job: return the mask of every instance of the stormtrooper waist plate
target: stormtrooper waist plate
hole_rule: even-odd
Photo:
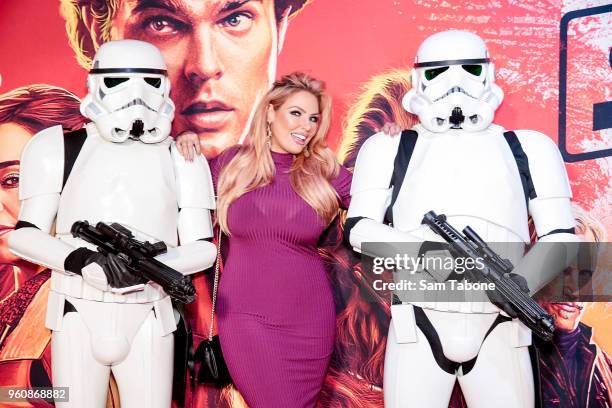
[[[53,292],[77,298],[101,302],[114,303],[146,303],[155,302],[168,297],[160,286],[152,282],[144,285],[144,289],[125,294],[113,293],[109,291],[102,291],[90,285],[79,275],[73,275],[69,276],[61,272],[53,271],[51,277],[51,285],[50,290]]]

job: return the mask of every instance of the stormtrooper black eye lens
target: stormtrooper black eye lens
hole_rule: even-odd
[[[129,78],[121,77],[107,77],[105,78],[104,79],[104,83],[107,88],[112,88],[120,84],[129,80]]]
[[[475,76],[480,76],[480,75],[482,72],[482,65],[462,65],[462,68],[469,73]]]
[[[449,67],[447,66],[445,67],[441,67],[429,69],[425,70],[424,74],[426,79],[429,81],[433,79],[442,73],[446,71]]]
[[[156,88],[159,88],[161,85],[161,78],[150,77],[146,77],[145,79],[144,77],[145,82],[152,86]]]

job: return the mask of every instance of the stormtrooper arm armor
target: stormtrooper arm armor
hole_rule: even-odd
[[[401,138],[388,136],[381,132],[370,137],[364,144],[360,150],[355,165],[351,190],[351,203],[348,210],[348,217],[345,225],[344,234],[345,240],[358,252],[362,252],[362,243],[367,242],[421,242],[422,240],[410,234],[384,224],[384,217],[391,200],[392,189],[389,185],[393,171],[394,161]],[[378,256],[393,256],[393,254],[368,254]]]
[[[535,293],[561,272],[569,265],[573,263],[578,251],[578,243],[582,241],[574,232],[575,220],[571,207],[571,190],[563,161],[556,145],[549,137],[538,132],[527,130],[515,131],[529,162],[529,169],[535,192],[529,200],[529,212],[533,219],[538,238],[537,242],[517,266],[516,272],[525,277],[528,283],[531,293]]]
[[[214,191],[209,166],[204,156],[199,155],[191,162],[186,161],[178,151],[176,145],[172,142],[171,151],[176,178],[177,198],[179,206],[178,225],[178,231],[180,243],[179,247],[169,248],[167,253],[159,255],[156,259],[186,275],[195,273],[211,267],[216,258],[216,246],[208,240],[213,237],[213,231],[211,219],[211,212],[215,207]]]
[[[73,273],[64,271],[64,262],[66,258],[75,248],[50,234],[59,207],[60,193],[62,189],[64,167],[63,132],[61,126],[56,126],[44,130],[35,135],[29,142],[24,149],[21,160],[20,183],[19,197],[21,201],[19,220],[16,230],[10,233],[8,241],[10,250],[18,256],[29,261],[71,275]]]

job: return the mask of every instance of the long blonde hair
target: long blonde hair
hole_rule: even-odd
[[[331,115],[331,98],[325,91],[324,83],[302,73],[293,73],[284,76],[273,84],[272,89],[264,96],[255,112],[248,136],[248,143],[240,147],[237,153],[220,173],[218,187],[217,219],[223,232],[230,234],[227,222],[228,207],[243,194],[270,183],[275,173],[275,168],[267,138],[267,112],[270,106],[276,111],[291,96],[300,91],[307,91],[316,97],[319,103],[320,119],[316,133],[302,152],[296,156],[290,170],[290,182],[294,191],[312,207],[325,225],[331,223],[339,208],[339,201],[337,193],[330,182],[339,173],[339,166],[332,151],[326,147],[326,135],[330,127]],[[305,153],[306,149],[309,151],[308,158]]]

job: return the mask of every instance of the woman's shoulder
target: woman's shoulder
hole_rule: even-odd
[[[348,168],[341,164],[338,164],[339,168],[338,174],[336,178],[340,178],[344,179],[348,178],[352,178],[352,173]]]
[[[230,159],[232,158],[247,146],[243,145],[237,144],[227,148],[220,153],[218,157],[222,158],[223,159]]]
[[[341,164],[338,164],[338,171],[331,181],[334,186],[349,184],[349,186],[352,180],[352,175],[351,171]]]
[[[320,158],[323,162],[322,166],[325,170],[322,171],[327,174],[326,175],[327,180],[336,188],[336,184],[344,184],[348,179],[349,183],[352,177],[352,173],[338,161],[335,154],[332,150],[328,148],[324,148],[320,153]]]
[[[352,174],[347,168],[340,164],[339,165],[338,173],[335,178],[331,182],[332,186],[336,191],[341,202],[341,207],[347,209],[350,202],[350,189],[352,181]]]
[[[228,164],[244,147],[243,145],[237,145],[239,144],[228,147],[224,150],[214,158],[209,161],[217,167],[221,168]]]
[[[243,147],[242,145],[235,145],[227,148],[215,157],[209,160],[210,167],[214,185],[216,188],[218,178],[221,172],[230,162]]]

